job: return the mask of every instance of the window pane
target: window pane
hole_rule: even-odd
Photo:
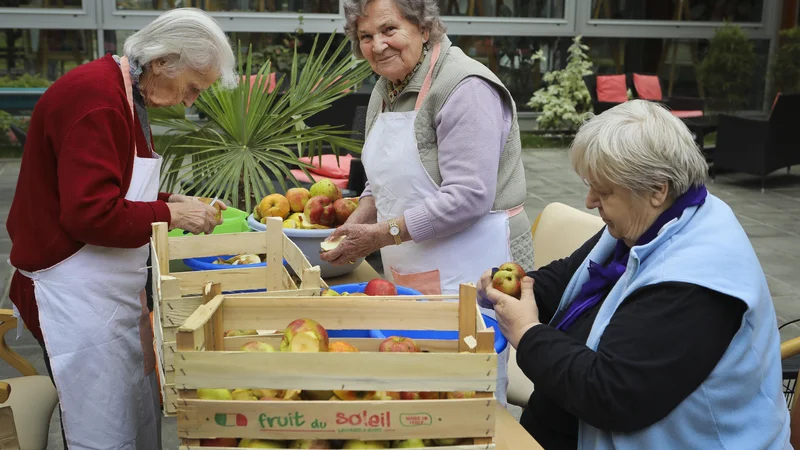
[[[682,0],[592,0],[592,8],[591,15],[592,19],[654,20],[667,21],[671,20],[688,21],[707,21],[720,22],[724,21],[739,22],[751,22],[760,23],[762,19],[763,0],[694,0],[690,1]]]
[[[637,73],[658,74],[661,79],[665,97],[706,97],[702,84],[698,82],[697,67],[708,52],[708,40],[637,39],[607,38],[585,38],[583,42],[589,46],[589,53],[595,68],[595,73],[602,74]],[[767,57],[769,45],[768,40],[752,40],[756,57],[754,64],[755,70],[750,97],[746,109],[760,109],[762,105],[767,69]]]
[[[0,8],[11,8],[15,7],[24,8],[46,8],[51,9],[74,8],[81,8],[82,6],[81,0],[0,0]]]
[[[312,14],[338,14],[339,5],[337,0],[116,0],[117,10],[165,10],[180,7],[196,7],[208,11],[268,12],[300,12]]]
[[[565,0],[512,0],[507,2],[503,0],[438,0],[442,16],[465,16],[488,17],[513,17],[536,18],[564,18],[564,8]]]
[[[19,80],[22,75],[29,74],[23,79],[33,83],[31,76],[53,81],[71,69],[96,58],[96,32],[92,30],[41,30],[19,29],[0,29],[0,54],[4,55],[0,61],[0,77],[9,77],[9,83],[13,80]],[[24,83],[18,81],[14,84]]]
[[[534,91],[542,87],[542,70],[546,71],[560,64],[560,59],[566,56],[565,50],[569,45],[569,39],[549,37],[517,37],[458,36],[448,35],[454,45],[458,46],[469,56],[484,64],[498,76],[512,95],[514,99],[518,110],[531,110],[527,105]],[[546,59],[545,63],[534,63],[531,59],[532,55],[540,49],[545,53]]]

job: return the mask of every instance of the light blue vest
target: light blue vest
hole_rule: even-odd
[[[664,226],[658,236],[648,244],[631,248],[626,271],[612,289],[601,306],[586,343],[589,348],[596,350],[605,328],[623,300],[640,287],[671,281],[696,284],[743,300],[748,307],[739,330],[720,361],[705,381],[664,419],[633,434],[602,431],[580,420],[579,427],[579,449],[703,449],[789,449],[789,416],[783,393],[779,336],[774,309],[765,276],[749,240],[728,205],[709,193],[704,205],[687,208],[680,217]],[[606,230],[570,282],[561,300],[559,311],[566,310],[588,278],[588,261],[605,262],[613,253],[617,241]]]

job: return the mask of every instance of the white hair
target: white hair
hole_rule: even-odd
[[[213,70],[220,74],[220,84],[227,89],[237,86],[238,80],[235,70],[236,62],[229,40],[215,19],[205,12],[195,8],[179,8],[165,12],[139,31],[127,38],[124,44],[124,53],[129,59],[145,70],[151,61],[162,59],[166,61],[165,70],[170,77],[187,67],[202,72]]]
[[[666,183],[671,198],[676,198],[686,192],[690,187],[703,185],[708,174],[708,166],[686,125],[661,105],[644,100],[631,100],[616,106],[590,119],[580,127],[573,142],[570,153],[571,162],[576,172],[584,179],[606,182],[625,187],[639,195],[654,192]]]

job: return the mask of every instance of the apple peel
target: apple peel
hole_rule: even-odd
[[[333,250],[347,237],[345,236],[341,236],[333,240],[327,241],[323,241],[319,244],[323,252],[325,252]]]

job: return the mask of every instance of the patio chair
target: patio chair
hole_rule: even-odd
[[[663,92],[663,82],[659,76],[654,74],[634,73],[629,73],[627,76],[628,85],[632,92],[634,98],[642,99],[661,103],[668,107],[675,116],[682,119],[703,116],[705,107],[705,102],[703,99],[690,97],[664,97]]]
[[[798,149],[795,137],[795,128],[800,122],[800,94],[787,94],[779,93],[769,114],[763,118],[730,114],[720,114],[718,118],[717,140],[712,171],[712,180],[719,169],[761,176],[763,193],[766,175],[780,168],[787,168],[787,173],[792,165],[800,164],[800,149]]]
[[[2,444],[9,444],[14,437],[18,442],[18,448],[28,450],[43,450],[47,449],[48,434],[51,417],[58,402],[56,390],[48,376],[38,375],[34,367],[8,346],[5,341],[5,333],[16,329],[17,321],[12,315],[12,310],[0,310],[0,357],[21,373],[22,377],[0,380],[0,435],[3,439]],[[1,448],[16,448],[10,446]],[[7,398],[2,399],[7,393]]]
[[[558,202],[554,202],[546,206],[536,219],[532,227],[532,231],[534,251],[534,270],[546,265],[555,260],[567,257],[576,250],[603,227],[605,222],[599,217]],[[525,408],[534,388],[533,383],[524,374],[516,363],[516,350],[510,346],[508,367],[509,381],[507,397],[509,403]]]
[[[620,74],[616,75],[593,75],[585,75],[583,79],[590,94],[594,113],[599,114],[611,108],[628,100],[627,91],[627,83],[625,75]]]

